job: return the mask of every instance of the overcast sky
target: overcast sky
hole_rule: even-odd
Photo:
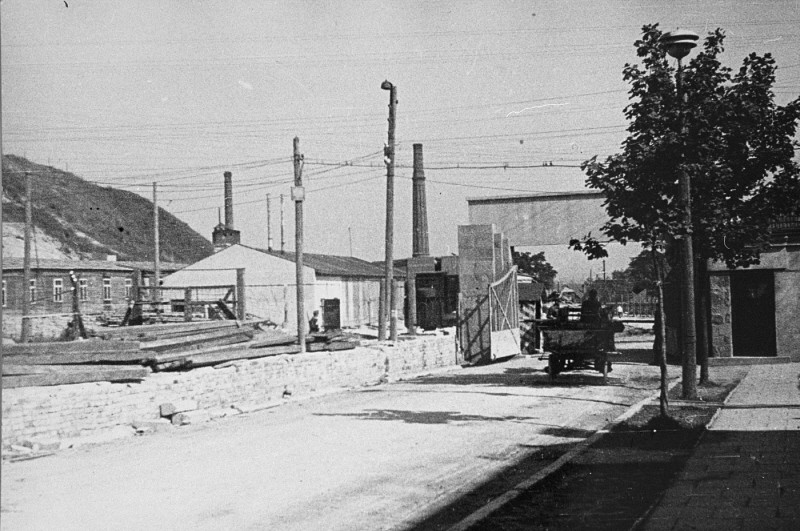
[[[784,104],[800,92],[800,1],[496,1],[165,1],[2,0],[2,152],[23,155],[33,161],[67,169],[86,179],[151,196],[152,182],[159,182],[159,204],[209,238],[222,203],[222,171],[231,170],[234,176],[236,226],[246,244],[266,247],[266,195],[271,193],[274,246],[279,247],[279,195],[290,193],[292,138],[297,135],[306,160],[306,251],[339,254],[352,254],[375,261],[384,258],[385,174],[381,151],[387,135],[388,93],[379,87],[385,78],[398,86],[395,257],[411,252],[411,170],[413,142],[424,144],[432,254],[456,252],[457,225],[467,223],[466,197],[582,189],[584,177],[576,166],[585,158],[614,154],[624,136],[627,88],[620,75],[625,62],[636,62],[633,45],[643,24],[659,22],[664,29],[682,27],[702,33],[721,26],[728,34],[723,62],[737,68],[745,54],[771,52],[778,61],[777,101]],[[287,248],[294,249],[293,204],[286,198]]]

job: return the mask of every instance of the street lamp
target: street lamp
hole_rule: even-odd
[[[682,207],[682,219],[686,232],[680,239],[682,261],[681,274],[681,287],[683,306],[683,362],[682,367],[683,399],[696,399],[696,337],[693,248],[691,200],[691,185],[690,176],[683,165],[684,150],[681,144],[679,169],[680,179],[680,200]],[[669,55],[677,59],[676,85],[679,105],[684,106],[685,96],[683,89],[681,60],[698,44],[699,35],[690,31],[678,29],[664,34],[661,39]],[[686,135],[683,107],[679,111],[681,143]]]
[[[390,328],[390,340],[397,341],[397,321],[395,295],[395,291],[393,283],[393,214],[395,159],[395,135],[396,87],[386,79],[381,85],[382,89],[390,92],[388,127],[388,141],[384,151],[384,158],[387,170],[386,222],[385,251],[385,284],[384,293],[381,299],[383,303],[383,309],[380,313],[378,334],[380,340],[384,340],[386,336],[386,325],[385,314],[388,313]]]

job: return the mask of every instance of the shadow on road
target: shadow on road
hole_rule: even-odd
[[[465,414],[455,411],[418,411],[387,409],[368,409],[358,413],[315,413],[314,416],[325,416],[348,417],[361,420],[396,421],[419,424],[446,424],[454,422],[487,422],[491,421],[506,422],[523,422],[539,419],[535,417],[505,416],[489,416]]]

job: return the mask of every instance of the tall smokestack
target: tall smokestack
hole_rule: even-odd
[[[225,226],[229,229],[234,229],[233,208],[232,185],[232,173],[227,170],[224,174],[224,195],[225,217]]]
[[[412,200],[413,216],[413,230],[412,253],[413,257],[429,255],[428,227],[427,218],[426,199],[422,144],[413,144],[413,175],[412,179],[413,187],[413,196]]]

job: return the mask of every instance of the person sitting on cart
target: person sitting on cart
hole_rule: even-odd
[[[558,319],[560,304],[559,300],[555,300],[547,311],[546,318],[549,319]]]
[[[602,306],[598,298],[598,294],[596,289],[591,289],[588,294],[588,298],[581,304],[581,313],[580,322],[583,323],[598,326],[601,324],[601,310]]]

